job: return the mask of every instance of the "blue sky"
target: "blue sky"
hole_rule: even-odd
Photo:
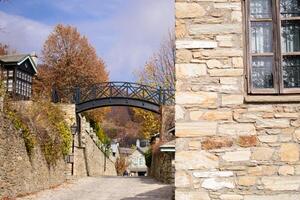
[[[167,36],[169,31],[173,31],[174,27],[174,0],[12,0],[0,4],[0,41],[8,44],[19,52],[26,53],[34,51],[39,53],[46,38],[56,24],[61,23],[76,26],[82,34],[87,36],[90,42],[96,49],[99,56],[103,58],[106,63],[109,72],[111,80],[130,81],[134,81],[134,77],[132,74],[135,69],[141,68],[153,53],[158,50],[160,44]]]

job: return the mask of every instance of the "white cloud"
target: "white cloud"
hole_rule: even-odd
[[[10,45],[12,49],[16,49],[19,53],[30,53],[33,51],[40,52],[42,45],[44,41],[47,37],[51,30],[51,27],[41,23],[31,20],[25,18],[20,16],[8,14],[4,12],[0,11],[0,25],[1,29],[0,34],[0,42]]]
[[[157,51],[162,40],[168,35],[168,31],[173,29],[174,25],[174,0],[126,0],[126,3],[122,0],[111,0],[107,1],[91,0],[87,2],[86,0],[64,0],[60,1],[55,1],[57,8],[67,13],[77,15],[87,16],[88,12],[94,16],[91,18],[85,18],[75,21],[68,21],[72,25],[77,26],[80,32],[87,36],[92,45],[97,49],[99,56],[103,58],[107,65],[110,74],[111,80],[128,80],[133,81],[132,72],[137,68],[142,67],[152,54]],[[0,42],[8,43],[20,52],[28,52],[35,51],[40,52],[44,41],[53,27],[22,17],[5,13],[0,11],[0,27],[5,27],[5,32],[0,32]],[[82,6],[81,10],[78,6]]]
[[[96,47],[99,54],[103,57],[107,64],[110,71],[110,76],[112,80],[133,80],[132,73],[136,68],[142,67],[148,59],[159,47],[162,40],[168,35],[168,31],[173,31],[174,25],[174,4],[173,0],[129,0],[130,4],[129,4],[113,17],[107,21],[97,22],[92,23],[90,22],[81,24],[79,27],[82,32],[84,32]]]
[[[102,16],[119,8],[122,3],[123,0],[113,0],[105,1],[93,0],[89,0],[88,2],[85,0],[62,0],[60,1],[48,1],[58,9],[61,10],[70,14],[79,14],[77,13],[83,14],[81,13],[88,14],[94,16]]]

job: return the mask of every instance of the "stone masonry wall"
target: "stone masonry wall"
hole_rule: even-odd
[[[80,127],[81,129],[81,134],[77,133],[74,137],[74,162],[73,171],[74,177],[98,176],[105,175],[116,175],[115,164],[115,158],[111,156],[111,157],[106,159],[106,168],[104,172],[104,166],[105,160],[104,154],[97,145],[101,143],[100,142],[88,123],[85,118],[79,115],[81,123]],[[74,104],[57,104],[60,108],[65,114],[65,118],[70,126],[76,123],[76,119],[75,106]],[[72,166],[71,164],[67,164],[68,174],[71,174]]]
[[[152,177],[163,183],[170,184],[174,184],[174,169],[173,167],[174,153],[168,153],[162,152],[158,151],[160,152],[154,152],[151,166],[150,171],[151,178]]]
[[[32,159],[30,160],[26,151],[25,145],[24,141],[19,132],[15,129],[13,124],[0,112],[0,199],[6,197],[10,197],[12,198],[17,196],[35,192],[55,186],[59,185],[65,181],[67,177],[65,173],[66,165],[63,159],[58,160],[55,166],[49,168],[43,155],[40,148],[35,148],[33,154]]]
[[[150,170],[149,168],[150,174],[150,176],[154,177],[156,179],[161,182],[169,184],[174,184],[174,174],[175,169],[174,164],[174,152],[169,153],[165,152],[161,152],[159,148],[160,146],[161,145],[165,143],[175,139],[173,135],[170,133],[168,133],[170,129],[174,127],[175,123],[174,117],[175,115],[175,111],[174,106],[162,106],[161,109],[161,118],[160,137],[156,144],[152,144],[152,162]]]
[[[177,75],[176,108],[176,156],[175,160],[176,172],[175,178],[176,194],[176,200],[196,199],[207,200],[296,200],[300,199],[300,169],[299,154],[300,128],[300,104],[284,103],[256,103],[246,102],[244,79],[245,69],[243,56],[244,50],[243,43],[242,0],[176,0],[176,71]]]
[[[89,124],[84,117],[81,117],[81,135],[76,135],[75,141],[74,164],[74,174],[76,177],[93,176],[97,176],[106,175],[115,176],[117,175],[115,167],[115,159],[111,156],[106,158],[100,147],[102,143],[98,139],[96,135],[91,128]],[[79,137],[81,137],[81,146],[79,141]],[[106,167],[104,166],[106,162]]]

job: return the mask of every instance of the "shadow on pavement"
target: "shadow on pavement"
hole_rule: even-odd
[[[140,179],[141,182],[145,184],[155,184],[162,185],[162,187],[157,189],[142,193],[138,194],[134,197],[128,197],[120,199],[121,200],[142,200],[140,199],[148,200],[172,200],[173,198],[173,189],[172,185],[169,185],[158,182],[153,179],[149,177],[126,177],[129,178],[136,178]]]
[[[172,187],[170,186],[164,186],[164,187],[147,192],[139,194],[138,194],[134,197],[128,197],[120,199],[121,200],[142,200],[140,199],[149,200],[172,200]]]

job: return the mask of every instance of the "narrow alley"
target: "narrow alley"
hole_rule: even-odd
[[[96,178],[88,177],[75,181],[71,181],[51,190],[46,190],[26,197],[18,198],[18,200],[138,200],[142,199],[149,200],[170,200],[172,196],[172,188],[170,185],[166,185],[158,183],[152,179],[145,177],[98,177]]]

